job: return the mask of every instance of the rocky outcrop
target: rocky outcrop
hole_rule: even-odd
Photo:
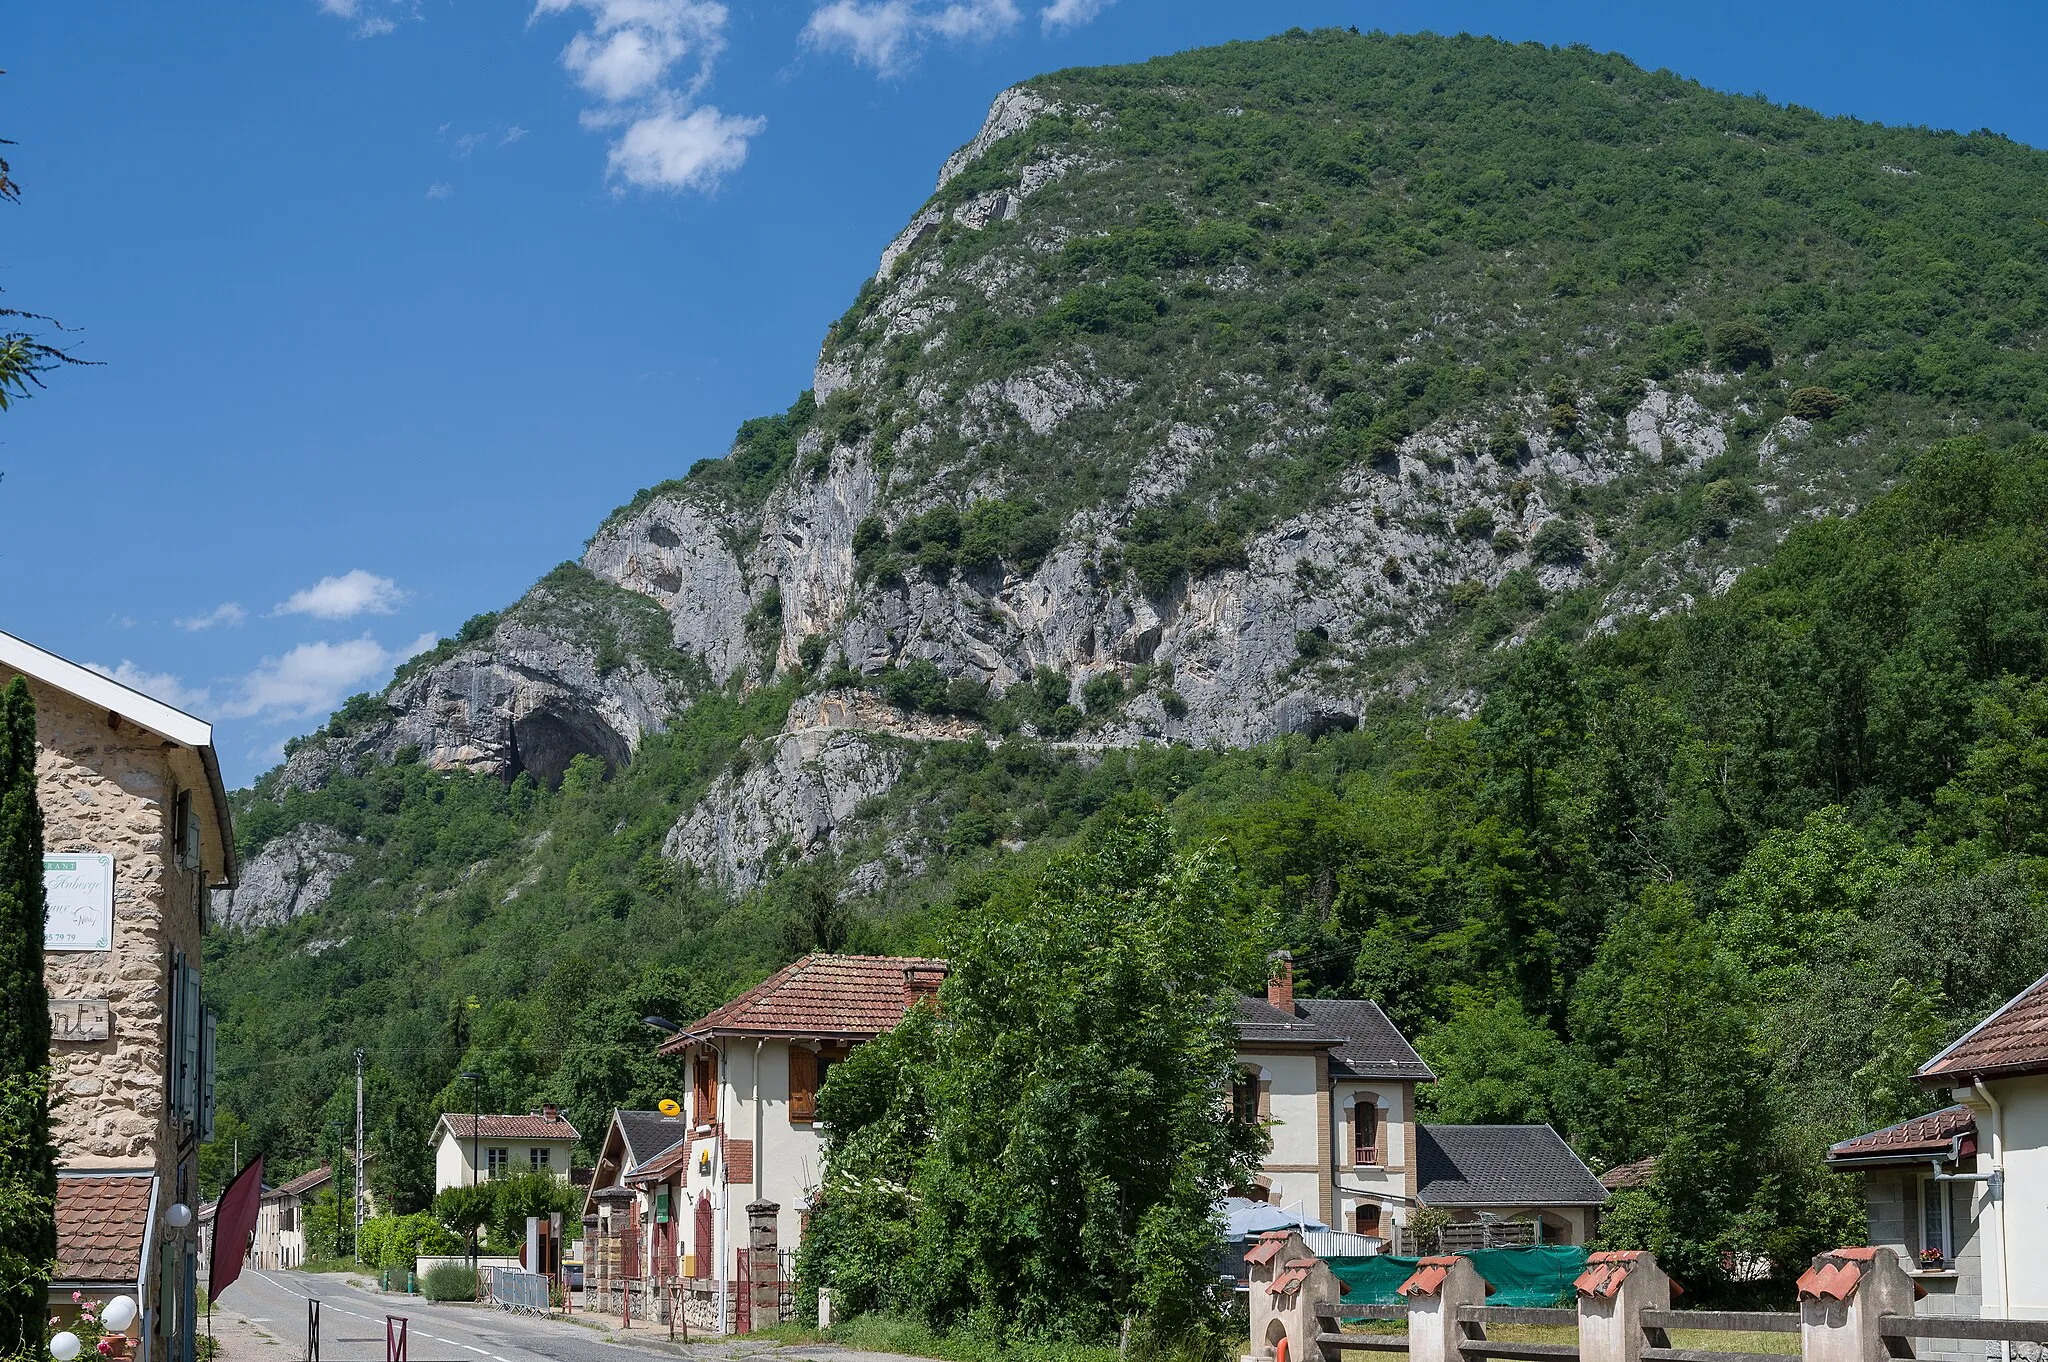
[[[704,662],[714,679],[721,683],[746,666],[744,619],[750,607],[747,573],[729,541],[745,532],[735,516],[712,513],[686,494],[658,498],[606,524],[589,543],[581,562],[584,568],[600,579],[658,602],[672,622],[674,647]]]
[[[623,601],[568,588],[592,585],[559,569],[504,616],[484,639],[431,655],[400,675],[382,698],[382,715],[356,729],[305,743],[288,758],[278,778],[278,791],[316,788],[337,771],[358,769],[366,757],[390,762],[408,754],[434,768],[489,774],[510,780],[525,772],[544,784],[556,785],[574,757],[588,754],[612,768],[628,760],[645,734],[661,730],[691,689],[683,655],[664,656],[645,645],[647,602],[631,595]]]
[[[695,867],[727,892],[742,893],[759,886],[780,863],[810,858],[841,846],[847,826],[862,803],[889,790],[900,774],[907,756],[903,744],[855,729],[825,726],[784,733],[761,745],[745,769],[722,775],[695,807],[678,822],[664,842],[664,856]]]
[[[317,910],[326,902],[338,878],[354,865],[354,856],[346,848],[346,840],[336,829],[320,824],[302,824],[269,842],[242,867],[239,880],[233,889],[212,891],[209,921],[213,927],[244,931],[285,923]]]

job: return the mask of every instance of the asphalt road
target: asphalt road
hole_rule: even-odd
[[[561,1319],[530,1316],[471,1304],[435,1304],[418,1297],[388,1295],[352,1286],[340,1275],[246,1269],[217,1302],[220,1312],[245,1318],[254,1328],[223,1338],[223,1362],[297,1362],[306,1356],[308,1299],[320,1299],[320,1362],[386,1362],[386,1316],[403,1315],[408,1321],[408,1362],[621,1362],[628,1356],[714,1362],[781,1362],[906,1362],[896,1355],[870,1353],[829,1345],[784,1345],[765,1340],[741,1339],[683,1346],[667,1344],[664,1330],[624,1333]]]

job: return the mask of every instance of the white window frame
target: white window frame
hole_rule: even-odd
[[[485,1168],[483,1175],[486,1180],[503,1176],[510,1163],[508,1147],[485,1147]]]
[[[1953,1232],[1955,1211],[1953,1196],[1955,1184],[1937,1181],[1930,1177],[1920,1179],[1919,1224],[1915,1227],[1914,1238],[1919,1250],[1939,1249],[1945,1264],[1954,1264]],[[1938,1217],[1939,1242],[1930,1242],[1928,1233],[1930,1213]]]
[[[545,1171],[552,1172],[551,1149],[546,1147],[536,1146],[530,1146],[529,1151],[530,1170],[536,1172]]]

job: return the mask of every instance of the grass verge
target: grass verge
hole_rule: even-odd
[[[800,1325],[781,1325],[752,1334],[794,1344],[827,1342],[855,1349],[937,1359],[947,1362],[1117,1362],[1116,1347],[1045,1341],[1000,1343],[961,1333],[938,1333],[915,1321],[890,1316],[863,1314],[822,1331]]]

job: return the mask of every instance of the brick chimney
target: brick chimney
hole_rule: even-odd
[[[550,1103],[542,1105],[542,1114],[545,1120],[552,1122],[559,1119],[557,1105]]]
[[[903,998],[906,1011],[927,997],[935,1000],[946,973],[946,966],[942,963],[930,964],[923,962],[905,965],[903,969],[904,989]]]
[[[1295,1009],[1293,986],[1293,970],[1291,953],[1286,950],[1277,950],[1269,958],[1270,971],[1267,992],[1267,1001],[1273,1007],[1292,1016]]]

